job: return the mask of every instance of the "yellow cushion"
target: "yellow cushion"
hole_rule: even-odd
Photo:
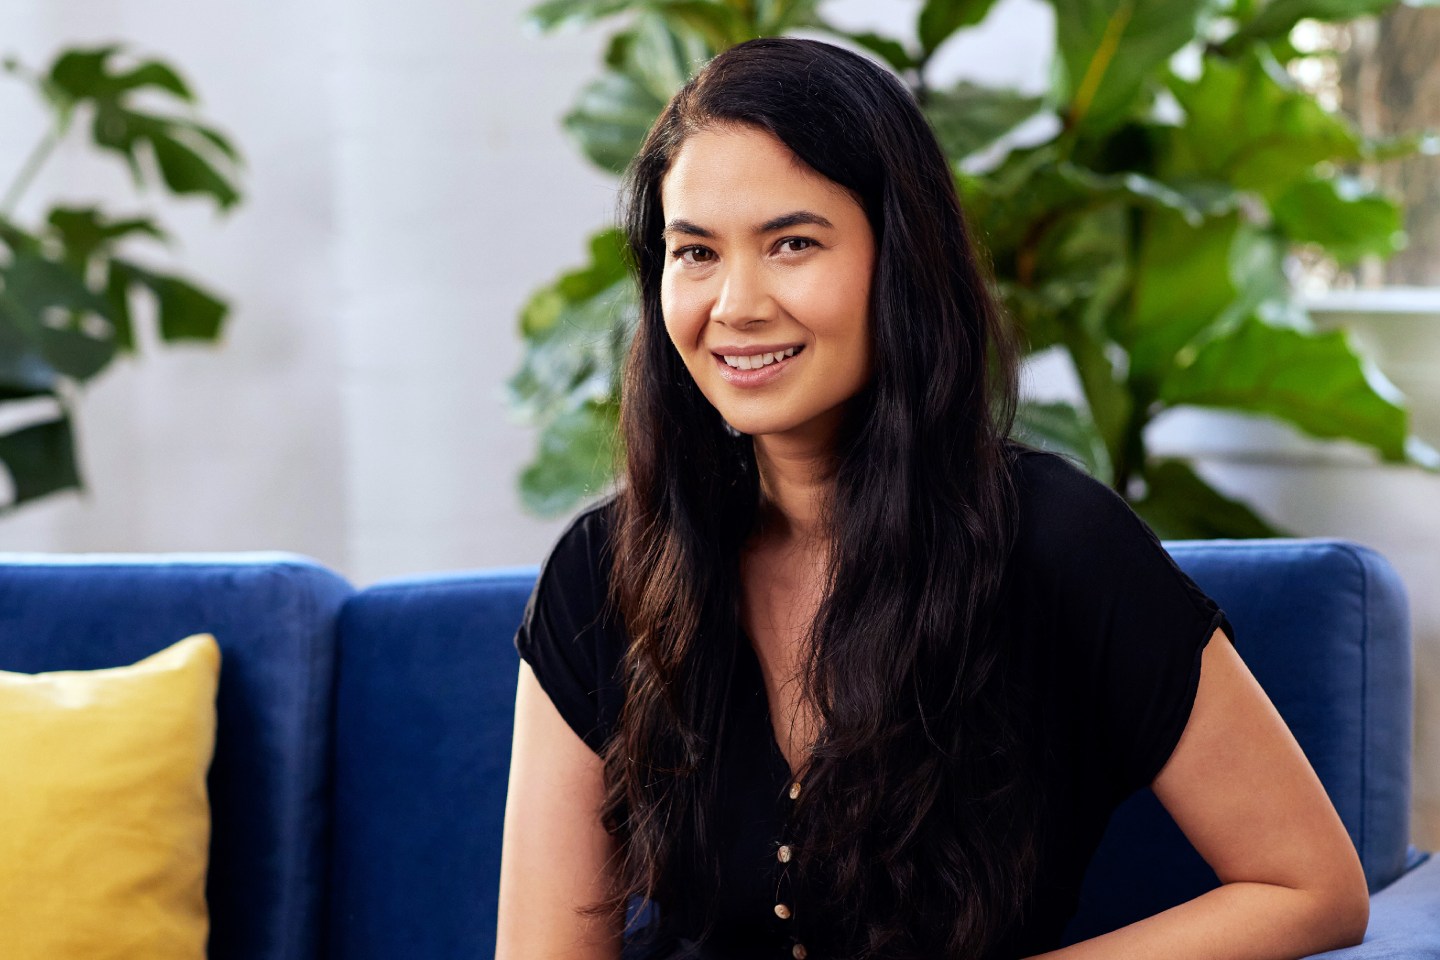
[[[209,923],[205,892],[211,822],[206,777],[213,754],[220,651],[212,634],[195,634],[132,665],[106,669],[28,674],[0,671],[0,956],[8,960],[204,960]]]

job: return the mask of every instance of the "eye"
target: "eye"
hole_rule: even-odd
[[[697,263],[697,261],[685,259],[685,253],[693,251],[702,251],[706,253],[710,253],[707,247],[696,245],[692,245],[676,249],[672,254],[672,258],[687,263]],[[709,262],[701,260],[700,263]]]
[[[779,241],[778,246],[782,246],[792,243],[801,243],[807,245],[797,250],[791,252],[802,252],[817,245],[815,241],[806,237],[790,237]]]

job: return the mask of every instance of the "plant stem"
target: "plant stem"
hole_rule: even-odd
[[[1148,453],[1145,442],[1145,430],[1158,412],[1154,409],[1154,391],[1149,385],[1127,379],[1124,385],[1130,404],[1127,418],[1114,455],[1114,473],[1112,488],[1125,497],[1132,478],[1137,475],[1145,477],[1148,464]]]
[[[52,127],[32,150],[0,202],[0,216],[10,218],[20,198],[48,159],[60,139],[60,130],[56,127]]]

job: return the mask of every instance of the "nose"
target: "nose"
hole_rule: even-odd
[[[755,323],[774,319],[778,313],[778,306],[768,288],[768,281],[761,266],[751,263],[741,263],[728,266],[711,311],[711,320],[739,329]]]

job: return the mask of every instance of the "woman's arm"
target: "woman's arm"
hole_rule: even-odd
[[[603,827],[599,813],[603,797],[602,761],[569,727],[540,686],[528,664],[522,660],[517,689],[512,755],[503,833],[496,960],[618,960],[622,951],[620,927],[578,915],[576,908],[596,901],[605,890],[605,869],[614,850],[613,840]]]
[[[1223,885],[1195,899],[1102,936],[1040,955],[1045,960],[1288,960],[1362,942],[1368,922],[1369,900],[1362,865],[1340,818],[1293,735],[1223,632],[1217,629],[1202,654],[1201,678],[1190,718],[1173,754],[1151,787],[1197,851],[1215,871]]]

